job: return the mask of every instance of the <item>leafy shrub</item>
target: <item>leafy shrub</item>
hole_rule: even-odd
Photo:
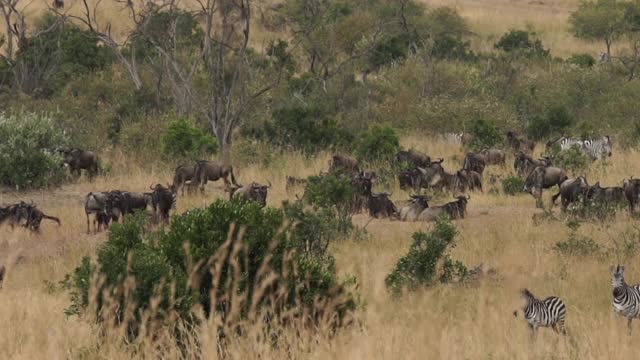
[[[40,188],[61,183],[65,178],[65,168],[61,166],[62,158],[59,151],[67,147],[67,140],[63,130],[55,124],[49,115],[23,112],[9,115],[0,113],[0,166],[0,184],[22,189],[31,188]]]
[[[421,287],[427,287],[434,284],[438,271],[438,264],[444,259],[440,282],[450,282],[456,279],[463,280],[469,273],[468,269],[461,262],[451,260],[446,249],[454,245],[453,241],[457,232],[454,225],[447,219],[440,219],[430,233],[417,232],[413,234],[413,242],[407,254],[399,260],[390,274],[386,277],[385,282],[388,289],[396,296],[401,294],[404,289],[415,290]]]
[[[469,27],[464,18],[459,14],[455,8],[449,7],[438,7],[429,12],[426,17],[427,26],[433,42],[429,51],[430,55],[438,59],[463,60],[472,60],[475,56],[470,48],[470,42],[464,39],[470,32]]]
[[[394,157],[400,149],[400,143],[399,138],[394,129],[390,127],[379,127],[377,126],[372,128],[361,136],[362,137],[357,146],[355,153],[358,160],[367,162],[388,161]]]
[[[186,119],[182,118],[170,123],[162,139],[163,145],[163,151],[165,155],[172,158],[197,160],[212,154],[216,153],[218,146],[216,138],[210,133],[208,133],[197,127],[191,122]]]
[[[85,257],[78,268],[66,278],[65,284],[71,293],[71,305],[67,310],[67,314],[79,314],[89,308],[94,309],[100,321],[112,321],[128,330],[129,339],[141,335],[140,331],[156,325],[165,326],[170,330],[177,320],[192,324],[200,308],[208,318],[214,313],[222,319],[221,330],[237,329],[238,321],[259,319],[268,312],[272,316],[289,316],[289,321],[320,310],[328,312],[334,326],[339,326],[347,313],[355,308],[355,303],[346,283],[337,278],[334,260],[325,248],[313,245],[310,252],[308,245],[317,243],[319,237],[310,238],[309,228],[320,222],[313,213],[304,212],[301,207],[291,208],[285,205],[285,210],[269,208],[263,209],[253,202],[217,200],[206,209],[193,209],[181,216],[173,218],[170,229],[146,232],[142,215],[124,224],[114,224],[106,244],[99,246],[97,264]],[[96,295],[94,304],[89,292]]]
[[[599,254],[603,250],[602,247],[591,238],[578,236],[576,234],[572,233],[567,241],[557,242],[553,249],[563,255],[580,256],[587,256]]]
[[[374,47],[369,56],[369,62],[374,69],[377,69],[392,62],[406,57],[412,44],[416,43],[418,39],[414,34],[406,33],[402,33],[393,36],[387,37],[382,40]]]
[[[511,30],[504,34],[494,46],[497,49],[510,53],[522,54],[527,57],[549,57],[549,50],[545,50],[540,40],[535,38],[535,33],[529,33],[528,31],[518,30]]]
[[[502,143],[503,139],[502,133],[494,123],[481,117],[476,117],[471,124],[470,132],[473,138],[471,146],[474,150],[479,150],[483,148],[491,148]]]
[[[575,54],[570,57],[567,61],[572,64],[585,68],[589,68],[595,66],[596,62],[595,58],[589,54],[585,53],[583,54]]]
[[[515,195],[523,192],[524,182],[522,178],[515,176],[510,176],[502,181],[502,188],[504,193],[510,195]]]
[[[295,104],[281,107],[272,112],[273,122],[266,123],[263,129],[259,129],[253,136],[261,140],[265,140],[283,148],[302,151],[308,154],[312,154],[322,150],[334,148],[347,141],[350,136],[322,106],[311,105],[307,106]]]
[[[555,157],[554,162],[557,166],[573,173],[580,173],[585,171],[589,167],[590,161],[588,157],[579,145],[574,145],[570,148],[556,153]]]
[[[540,140],[554,134],[563,134],[565,130],[572,126],[574,124],[574,120],[565,106],[553,106],[547,110],[546,114],[542,117],[538,116],[533,118],[530,122],[527,128],[527,134],[531,139]]]
[[[304,194],[304,201],[308,204],[320,209],[328,209],[336,216],[338,223],[338,229],[341,234],[347,234],[353,227],[351,220],[351,210],[354,191],[350,177],[333,174],[323,176],[313,176],[308,178]]]

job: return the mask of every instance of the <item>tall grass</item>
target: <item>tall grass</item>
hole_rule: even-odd
[[[444,285],[422,290],[394,299],[385,288],[384,279],[410,245],[412,232],[430,229],[431,224],[368,219],[364,214],[353,219],[358,226],[367,225],[368,237],[333,242],[329,250],[336,256],[338,272],[357,276],[364,307],[357,315],[359,326],[351,326],[333,336],[323,331],[309,331],[302,325],[278,328],[278,342],[265,335],[260,326],[246,326],[243,336],[233,336],[226,339],[226,357],[237,359],[329,358],[352,359],[495,358],[499,359],[550,358],[599,359],[606,358],[636,358],[639,329],[635,323],[634,335],[627,337],[625,321],[614,316],[612,311],[609,266],[619,262],[627,266],[628,283],[640,283],[640,257],[637,252],[613,252],[606,257],[569,257],[552,250],[557,242],[567,240],[570,232],[557,208],[552,209],[560,220],[544,220],[536,226],[532,216],[539,212],[531,195],[506,196],[486,193],[471,193],[467,218],[454,222],[460,234],[450,256],[472,267],[481,263],[497,272],[470,286]],[[105,240],[105,233],[87,236],[82,197],[89,191],[119,189],[145,191],[151,183],[170,181],[172,168],[161,165],[136,166],[125,156],[114,154],[104,160],[113,166],[113,173],[92,183],[84,181],[43,192],[0,193],[0,203],[33,199],[46,213],[61,217],[62,228],[45,222],[40,235],[0,227],[0,263],[7,265],[7,274],[0,298],[0,358],[14,359],[57,358],[121,359],[136,358],[191,358],[197,353],[206,358],[218,358],[221,353],[216,322],[206,322],[200,327],[188,329],[184,348],[176,347],[172,333],[161,328],[139,341],[127,344],[117,331],[105,331],[88,318],[66,317],[63,312],[69,304],[68,295],[57,283],[78,264],[83,255],[95,256],[97,246]],[[311,175],[326,167],[329,153],[310,160],[295,154],[276,155],[272,165],[249,165],[236,169],[240,183],[269,180],[274,184],[269,193],[268,204],[275,207],[288,197],[284,187],[286,175]],[[567,338],[542,328],[536,341],[531,339],[525,321],[511,314],[522,305],[517,291],[525,286],[540,297],[558,295],[567,305]],[[624,236],[640,241],[637,231],[638,222],[622,211],[613,221],[602,224],[594,222],[584,223],[576,232],[608,248],[616,247]],[[640,153],[635,150],[623,152],[615,151],[606,168],[596,162],[586,174],[591,184],[599,180],[603,186],[621,185],[623,178],[640,174]],[[415,136],[402,139],[402,145],[426,152],[434,158],[444,157],[446,170],[459,169],[464,150],[440,140]],[[207,204],[215,198],[227,197],[220,183],[208,184],[204,196],[179,197],[177,213]],[[505,177],[514,171],[508,167],[488,167],[485,184],[490,173]],[[392,185],[393,198],[398,204],[407,199],[407,194]],[[544,203],[549,204],[552,191],[545,191]]]

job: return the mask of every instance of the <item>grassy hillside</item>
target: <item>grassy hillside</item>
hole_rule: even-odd
[[[369,219],[361,214],[354,221],[367,229],[369,237],[334,242],[331,246],[340,273],[357,275],[365,307],[357,314],[362,324],[339,332],[332,338],[298,338],[280,347],[272,347],[263,341],[241,338],[232,342],[231,356],[238,359],[326,358],[349,359],[493,358],[502,359],[544,358],[599,359],[608,357],[634,358],[640,329],[636,326],[634,335],[626,336],[626,322],[615,317],[612,311],[609,266],[619,262],[626,265],[628,282],[640,281],[638,222],[622,211],[612,222],[583,224],[578,230],[578,235],[588,237],[611,251],[609,255],[581,257],[562,255],[552,249],[558,241],[566,241],[570,232],[557,207],[552,212],[561,219],[534,222],[534,216],[541,213],[530,195],[510,196],[490,194],[471,193],[468,218],[454,222],[459,232],[452,256],[472,266],[482,263],[493,273],[470,285],[442,285],[393,299],[384,287],[384,279],[399,258],[407,252],[412,232],[431,229],[431,224]],[[103,359],[126,358],[180,358],[180,351],[174,347],[165,348],[162,341],[127,345],[116,338],[101,336],[98,328],[87,319],[68,318],[62,313],[69,303],[67,293],[56,284],[77,265],[82,256],[95,254],[96,247],[105,240],[105,233],[95,236],[85,234],[86,222],[82,205],[84,194],[90,191],[117,189],[145,191],[151,182],[170,181],[170,169],[158,168],[144,171],[129,165],[121,158],[112,156],[113,173],[92,183],[84,181],[48,192],[0,193],[0,204],[20,200],[34,200],[45,212],[61,217],[63,226],[45,223],[40,235],[0,228],[0,262],[9,266],[0,296],[0,354],[0,358],[22,359],[45,358]],[[568,337],[559,337],[549,329],[542,329],[536,341],[532,340],[521,313],[515,319],[512,312],[522,306],[517,290],[527,287],[540,298],[556,294],[567,303]],[[326,167],[328,154],[309,161],[293,153],[274,160],[271,166],[250,166],[236,170],[241,182],[270,180],[274,185],[268,197],[269,206],[278,206],[287,196],[284,187],[285,175],[313,175]],[[597,180],[608,186],[620,185],[623,178],[640,173],[640,153],[615,151],[606,168],[596,163],[586,175],[593,184]],[[403,139],[402,144],[444,159],[447,170],[458,169],[464,151],[437,139],[411,137]],[[207,204],[213,199],[226,196],[219,183],[208,184],[205,197],[179,197],[177,212]],[[215,332],[205,326],[200,335],[206,358],[216,358]],[[492,188],[487,180],[491,174],[503,176],[514,171],[509,167],[488,167],[484,189]],[[396,188],[378,190],[392,190],[394,202],[403,203],[407,194]],[[549,203],[552,191],[546,191],[545,202]],[[625,251],[622,241],[634,245]],[[449,201],[446,197],[433,202]]]

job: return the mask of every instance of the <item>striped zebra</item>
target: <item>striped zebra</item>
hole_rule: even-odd
[[[460,144],[461,146],[463,139],[463,133],[446,133],[443,135],[445,140],[446,141],[453,144]]]
[[[547,147],[559,146],[560,150],[563,151],[568,150],[575,145],[576,145],[580,148],[584,147],[583,146],[583,141],[563,136],[559,138],[548,143],[547,142]]]
[[[612,155],[612,145],[611,140],[609,136],[604,136],[599,139],[591,139],[583,141],[582,150],[593,160],[601,160]]]
[[[558,297],[552,296],[540,301],[527,289],[521,290],[521,294],[526,303],[522,310],[532,332],[535,336],[537,332],[538,327],[551,327],[556,332],[560,331],[563,335],[566,335],[565,318],[566,312],[566,308],[563,302]],[[513,313],[517,317],[517,311]]]
[[[616,267],[611,266],[613,295],[613,306],[616,313],[627,318],[627,324],[630,335],[633,328],[631,326],[633,318],[640,318],[640,285],[627,286],[623,276],[624,270],[624,266],[619,265]]]

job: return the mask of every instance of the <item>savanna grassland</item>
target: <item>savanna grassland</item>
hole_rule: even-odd
[[[471,194],[468,217],[454,222],[459,234],[450,255],[470,265],[484,264],[486,269],[495,270],[477,282],[466,285],[442,285],[409,293],[398,299],[391,298],[383,282],[399,257],[407,252],[412,232],[430,229],[430,224],[368,219],[364,214],[354,218],[357,225],[366,227],[368,237],[334,242],[330,245],[340,273],[357,275],[364,308],[356,314],[362,325],[341,330],[335,337],[292,341],[286,349],[239,339],[230,352],[233,358],[342,358],[346,359],[493,358],[505,359],[522,358],[634,358],[637,333],[627,337],[625,322],[614,315],[611,305],[609,266],[618,262],[626,264],[629,281],[639,280],[638,251],[623,251],[622,240],[639,242],[638,223],[622,211],[611,221],[601,223],[585,222],[577,232],[612,251],[606,256],[567,256],[553,250],[554,245],[569,238],[569,230],[557,207],[553,211],[558,220],[533,220],[541,212],[530,195],[510,196],[487,192]],[[122,188],[144,192],[152,181],[170,180],[170,169],[156,167],[147,172],[125,164],[122,158],[112,156],[113,174],[90,183],[85,180],[47,192],[3,193],[1,202],[8,203],[20,199],[36,201],[42,209],[61,218],[62,228],[47,222],[41,234],[30,234],[21,230],[0,229],[2,260],[8,267],[3,289],[0,293],[0,319],[4,325],[0,333],[0,357],[9,359],[56,358],[171,358],[180,356],[176,349],[157,349],[151,344],[124,344],[120,341],[99,335],[99,328],[86,319],[65,316],[63,311],[68,305],[68,295],[56,284],[77,265],[82,256],[94,254],[97,246],[105,240],[105,234],[87,235],[82,203],[84,194],[92,190]],[[512,312],[522,306],[517,291],[525,286],[540,297],[559,295],[568,305],[567,317],[568,337],[560,337],[544,328],[533,342],[524,320],[513,316]],[[275,185],[269,193],[268,206],[276,206],[289,197],[284,190],[285,174],[311,175],[326,168],[327,155],[310,162],[294,153],[278,157],[272,166],[251,166],[237,170],[239,179],[269,180]],[[616,151],[606,166],[596,163],[586,174],[591,181],[610,186],[619,185],[623,178],[640,172],[638,151]],[[458,147],[430,138],[403,138],[403,144],[445,158],[446,169],[457,168],[463,153]],[[177,212],[204,205],[216,198],[226,196],[220,184],[208,185],[205,196],[179,197]],[[216,357],[215,344],[208,343],[207,327],[200,329],[207,359]],[[503,176],[514,171],[509,167],[488,167],[487,173]],[[403,203],[406,193],[392,187],[394,202]],[[550,191],[543,197],[548,207]],[[447,197],[438,199],[437,203],[447,201]],[[492,187],[485,181],[486,191]]]

